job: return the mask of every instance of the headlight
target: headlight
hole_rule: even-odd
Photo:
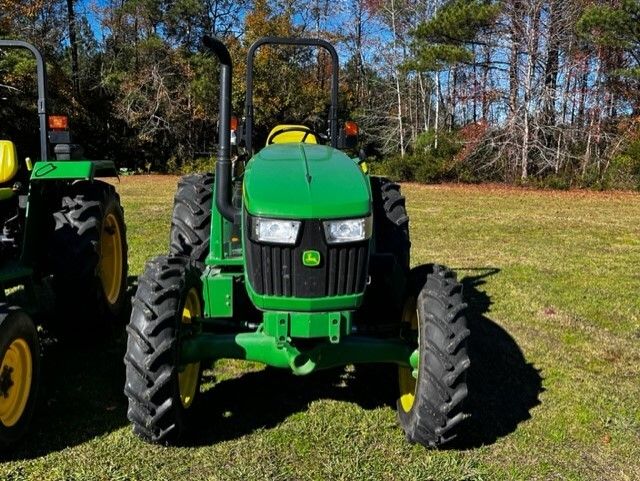
[[[297,239],[300,226],[300,221],[283,220],[260,218],[254,218],[254,229],[253,231],[255,240],[268,243],[287,244],[295,244]]]
[[[372,216],[365,218],[324,221],[324,227],[326,239],[329,244],[353,242],[361,241],[370,238],[372,230]]]

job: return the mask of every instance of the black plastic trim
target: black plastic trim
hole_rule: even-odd
[[[298,239],[295,245],[271,244],[256,242],[251,234],[253,218],[245,212],[245,253],[247,276],[254,291],[260,295],[285,297],[314,298],[356,294],[364,291],[368,274],[369,241],[329,245],[325,242],[322,219],[302,220]],[[316,267],[307,267],[302,262],[302,255],[307,250],[317,250],[321,256],[321,264]]]

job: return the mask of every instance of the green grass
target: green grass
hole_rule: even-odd
[[[117,333],[96,343],[49,343],[44,348],[44,377],[37,410],[29,437],[0,466],[0,479],[65,480],[283,479],[306,480],[467,479],[640,480],[640,195],[621,193],[544,192],[493,187],[422,186],[405,185],[412,228],[413,264],[440,262],[457,269],[470,303],[469,322],[472,330],[470,388],[468,433],[458,446],[440,452],[406,444],[390,402],[393,387],[385,383],[384,370],[349,369],[326,372],[303,378],[238,362],[220,362],[207,382],[197,428],[189,447],[165,448],[147,445],[133,436],[126,420],[126,401],[122,395],[124,335]],[[139,274],[147,257],[166,251],[171,204],[176,177],[135,177],[123,179],[119,187],[127,213],[131,274]]]

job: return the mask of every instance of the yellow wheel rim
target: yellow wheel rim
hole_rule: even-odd
[[[31,389],[33,370],[32,358],[31,351],[27,342],[21,338],[17,338],[9,346],[3,357],[0,369],[0,420],[4,426],[9,427],[14,425],[19,421],[25,410]]]
[[[200,361],[186,365],[183,371],[178,374],[178,382],[181,401],[184,408],[188,408],[192,403],[195,396],[199,378],[200,370]],[[197,290],[193,288],[188,292],[182,314],[182,324],[191,324],[194,317],[198,317],[202,314],[201,304]]]
[[[117,301],[120,293],[123,275],[122,262],[123,258],[122,239],[120,227],[115,214],[108,214],[103,221],[100,242],[100,253],[99,272],[101,281],[105,296],[109,304],[114,305]]]
[[[416,384],[416,380],[412,374],[412,369],[408,367],[398,367],[398,375],[400,398],[400,403],[404,411],[409,412],[413,406],[415,400]],[[418,331],[419,338],[418,319],[417,307],[415,298],[408,298],[405,304],[403,312],[403,322],[407,323],[412,329]]]

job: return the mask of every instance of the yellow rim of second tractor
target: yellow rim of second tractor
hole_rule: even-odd
[[[109,304],[112,305],[116,303],[120,295],[123,272],[122,263],[123,255],[121,231],[118,221],[115,215],[111,213],[105,217],[102,226],[100,244],[100,267],[99,271],[101,281],[105,296]]]
[[[186,365],[183,371],[178,374],[178,381],[180,397],[182,404],[184,408],[189,408],[193,401],[196,393],[200,372],[200,361]],[[202,312],[200,299],[196,288],[192,288],[188,291],[182,314],[181,322],[184,324],[191,324],[193,318],[201,316]]]
[[[412,376],[412,367],[398,367],[398,377],[400,397],[400,404],[405,412],[409,412],[413,406],[415,400],[417,380]],[[403,311],[403,322],[407,323],[412,330],[418,331],[418,346],[420,342],[418,320],[417,303],[415,298],[411,297],[406,302]]]
[[[32,356],[28,343],[22,338],[16,338],[9,346],[3,357],[0,369],[0,376],[8,385],[2,387],[7,391],[0,395],[0,420],[5,427],[12,427],[20,420],[25,410],[28,401],[31,388],[33,371]]]

